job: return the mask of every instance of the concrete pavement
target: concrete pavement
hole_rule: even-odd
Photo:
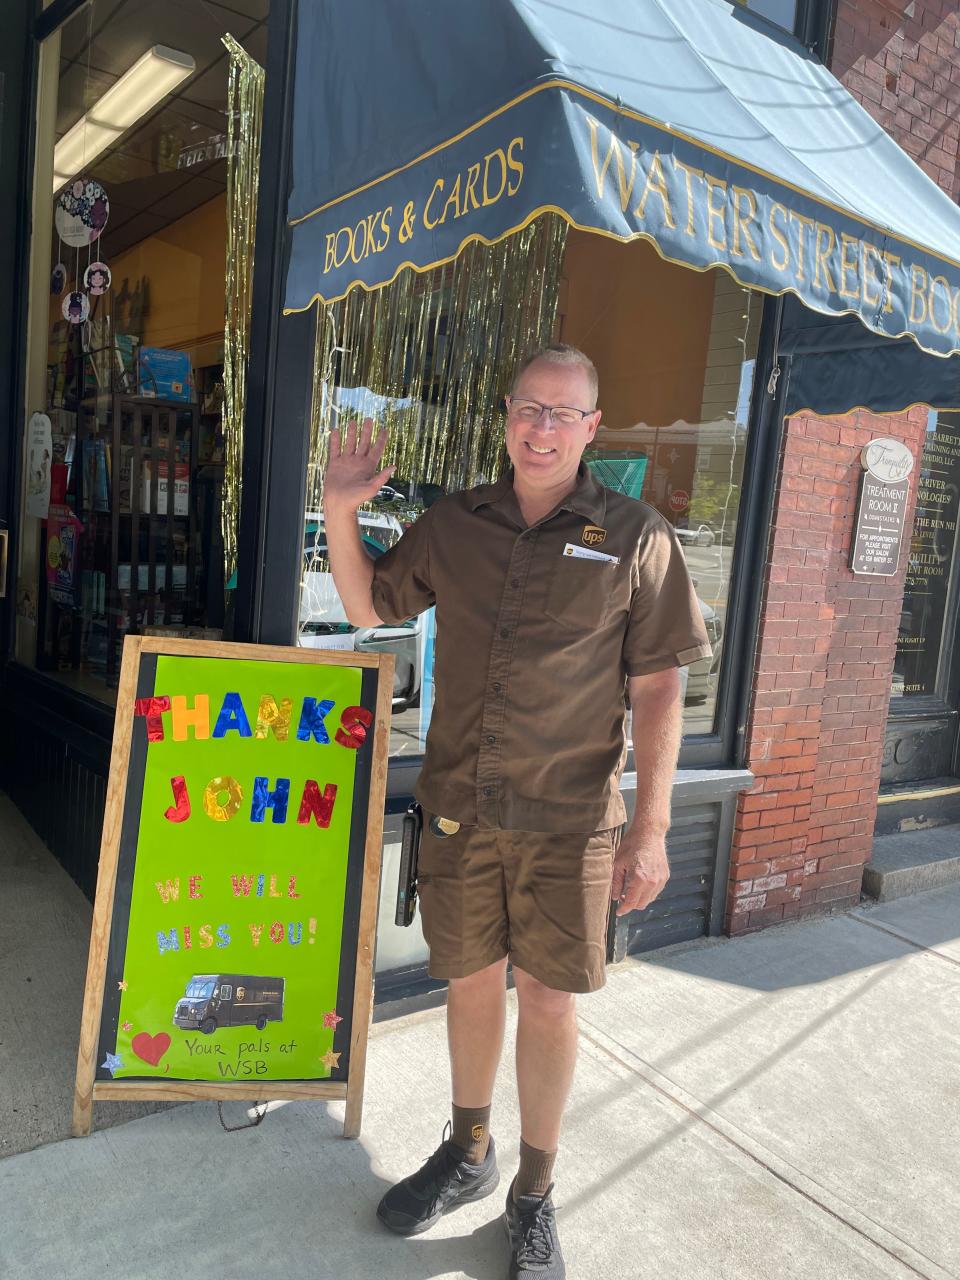
[[[0,793],[0,1080],[0,1158],[69,1136],[77,1050],[92,914],[91,905],[5,794]],[[104,1113],[100,1124],[118,1124],[159,1109],[157,1105],[127,1102]]]
[[[582,1051],[557,1172],[559,1219],[571,1280],[815,1277],[819,1280],[957,1277],[960,1268],[960,887],[730,940],[701,941],[618,966],[602,993],[580,999]],[[223,1133],[213,1104],[178,1106],[78,1140],[56,1143],[0,1161],[0,1275],[16,1280],[203,1276],[210,1280],[291,1276],[496,1279],[505,1276],[506,1247],[500,1222],[502,1194],[449,1216],[424,1238],[400,1241],[380,1229],[372,1214],[384,1187],[416,1166],[439,1141],[447,1104],[444,1023],[438,1010],[377,1024],[370,1043],[363,1136],[357,1143],[339,1138],[340,1104],[276,1104],[259,1128]],[[518,1118],[507,1061],[499,1078],[494,1114],[505,1188],[516,1164]],[[228,1121],[245,1119],[244,1108],[232,1103]],[[98,1127],[116,1104],[97,1105]]]

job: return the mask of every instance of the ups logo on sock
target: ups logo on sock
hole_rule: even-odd
[[[472,1126],[471,1135],[474,1141],[479,1141],[482,1139],[484,1132],[484,1126],[481,1124],[476,1124]]]

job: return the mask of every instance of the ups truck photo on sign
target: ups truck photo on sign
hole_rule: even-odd
[[[198,975],[191,979],[184,996],[178,1002],[173,1021],[179,1028],[199,1030],[210,1036],[220,1027],[252,1025],[262,1031],[269,1021],[282,1021],[284,979],[230,974],[226,975]]]

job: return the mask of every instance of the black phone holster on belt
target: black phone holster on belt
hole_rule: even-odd
[[[423,817],[420,805],[414,801],[407,810],[403,819],[399,876],[395,916],[396,925],[406,927],[412,924],[416,912],[418,861],[423,825]]]

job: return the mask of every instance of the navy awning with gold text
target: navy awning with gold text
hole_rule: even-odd
[[[668,260],[702,271],[721,264],[744,285],[773,293],[795,292],[808,308],[829,314],[854,313],[871,330],[892,337],[908,334],[929,353],[960,352],[960,209],[927,177],[824,67],[797,42],[725,0],[396,0],[300,0],[294,105],[290,256],[284,309],[294,311],[342,297],[353,287],[379,288],[407,266],[423,271],[452,259],[472,239],[493,243],[547,210],[561,214],[571,225],[626,241],[644,237]]]

